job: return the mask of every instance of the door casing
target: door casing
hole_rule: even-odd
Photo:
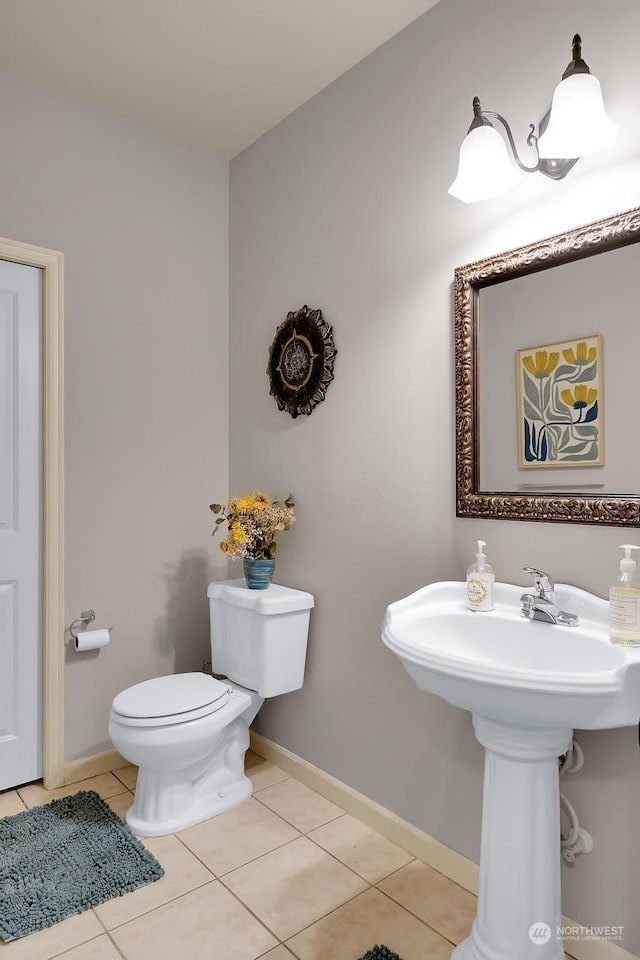
[[[42,449],[43,471],[43,584],[42,608],[43,642],[43,751],[44,785],[48,790],[63,785],[65,778],[64,751],[64,519],[64,405],[63,278],[64,256],[59,252],[11,240],[0,238],[0,259],[16,262],[39,268],[43,270],[43,316],[42,320],[43,378],[43,436]]]

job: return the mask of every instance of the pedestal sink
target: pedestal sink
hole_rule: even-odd
[[[557,760],[570,746],[574,729],[604,729],[637,724],[640,714],[640,648],[612,646],[607,635],[608,603],[571,585],[556,585],[556,603],[563,609],[579,615],[580,625],[571,627],[526,620],[520,616],[522,586],[495,584],[495,611],[483,613],[467,610],[465,582],[434,583],[387,607],[382,640],[399,658],[419,687],[471,712],[476,736],[486,749],[478,909],[470,936],[454,949],[451,960],[560,960],[565,957],[561,937],[560,828]]]

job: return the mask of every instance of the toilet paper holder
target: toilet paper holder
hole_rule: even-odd
[[[78,626],[82,623],[85,627],[94,621],[96,616],[95,611],[91,608],[82,610],[79,617],[72,622],[69,628],[69,634],[74,642],[78,639],[77,632]],[[109,633],[114,627],[108,627]]]

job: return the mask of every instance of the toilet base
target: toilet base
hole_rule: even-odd
[[[249,725],[255,717],[263,701],[257,694],[234,685],[229,704],[211,716],[176,727],[173,732],[178,744],[170,759],[167,754],[168,730],[149,727],[138,730],[139,750],[133,750],[131,730],[129,742],[125,744],[118,736],[123,730],[116,725],[112,715],[111,736],[123,756],[138,765],[138,775],[133,806],[126,812],[126,822],[136,835],[144,837],[162,836],[178,832],[233,808],[251,796],[254,787],[244,771],[245,753],[249,745]],[[152,749],[154,733],[161,739],[157,753]]]
[[[172,812],[163,811],[163,792],[154,774],[147,773],[147,780],[156,782],[141,783],[139,777],[134,804],[128,810],[125,818],[128,825],[136,835],[144,837],[162,836],[180,831],[213,817],[237,806],[253,794],[253,786],[250,780],[245,776],[235,783],[211,790],[199,795],[194,795],[192,789],[181,791],[172,783],[170,790]],[[149,818],[149,803],[144,802],[144,797],[153,797],[153,815]],[[186,803],[179,813],[175,808],[182,794]]]

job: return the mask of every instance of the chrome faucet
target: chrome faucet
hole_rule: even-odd
[[[578,616],[560,609],[555,602],[555,585],[550,576],[537,568],[525,567],[523,571],[533,576],[535,592],[526,592],[522,594],[521,599],[522,605],[521,616],[525,618],[554,624],[570,626],[577,626],[579,622]]]

